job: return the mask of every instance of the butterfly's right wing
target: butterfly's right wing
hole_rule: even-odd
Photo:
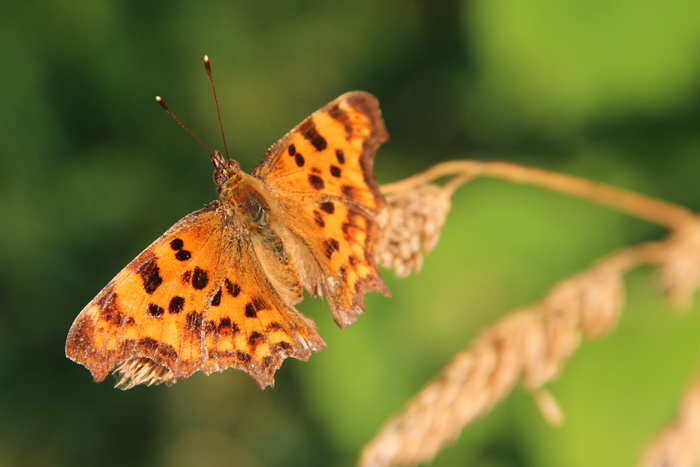
[[[311,115],[269,149],[262,162],[251,172],[252,176],[259,178],[277,203],[280,223],[294,234],[287,241],[293,243],[298,239],[309,254],[297,254],[297,268],[301,274],[304,285],[311,294],[321,294],[326,297],[337,324],[344,328],[353,323],[364,311],[364,294],[373,290],[390,295],[376,266],[375,249],[380,230],[376,220],[386,203],[372,169],[376,149],[388,138],[377,100],[370,94],[356,91],[344,94]],[[295,248],[303,253],[304,248]]]

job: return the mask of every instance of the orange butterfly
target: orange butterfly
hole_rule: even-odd
[[[390,295],[376,267],[374,250],[378,235],[376,217],[386,203],[371,168],[377,147],[389,138],[375,97],[363,92],[351,92],[341,96],[310,116],[268,150],[261,163],[246,175],[235,161],[224,159],[218,150],[212,156],[218,200],[180,220],[120,272],[80,313],[70,329],[66,345],[66,356],[88,368],[99,383],[114,369],[128,370],[130,381],[119,382],[124,389],[139,383],[157,384],[164,381],[187,378],[199,369],[206,374],[234,367],[248,372],[261,388],[274,384],[273,375],[287,356],[306,361],[312,352],[326,347],[313,322],[293,308],[302,298],[302,286],[313,296],[325,295],[337,324],[343,329],[353,323],[364,311],[364,293],[374,290]]]

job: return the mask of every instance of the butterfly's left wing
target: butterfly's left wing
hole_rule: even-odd
[[[375,151],[388,137],[376,98],[364,92],[351,92],[341,96],[313,114],[269,149],[263,160],[250,174],[260,179],[274,200],[279,224],[290,230],[292,238],[297,239],[304,252],[296,257],[300,274],[305,287],[312,293],[326,295],[336,323],[344,328],[353,323],[364,310],[364,293],[371,291],[389,293],[376,267],[374,250],[378,234],[378,228],[375,218],[386,204],[372,169]]]
[[[261,388],[273,384],[273,375],[284,359],[290,356],[306,361],[311,353],[325,346],[312,322],[283,301],[265,276],[246,231],[237,227],[231,218],[226,218],[218,201],[180,220],[119,273],[83,310],[72,325],[66,344],[66,356],[88,368],[98,383],[121,363],[147,359],[170,370],[176,379],[185,379],[198,370],[207,374],[233,367],[249,372]]]

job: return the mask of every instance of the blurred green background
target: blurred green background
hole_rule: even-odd
[[[383,421],[424,384],[481,329],[511,309],[538,299],[550,286],[618,247],[664,236],[664,230],[585,202],[535,188],[479,179],[458,191],[441,240],[420,274],[401,281],[384,272],[394,298],[367,295],[367,314],[346,331],[337,328],[322,300],[305,299],[299,309],[316,320],[328,347],[305,363],[288,359],[277,374],[276,387],[261,392],[246,374],[233,370],[207,377],[198,374],[171,387],[140,387],[124,392],[93,383],[88,371],[64,358],[64,339],[75,316],[123,266],[174,222],[215,198],[208,155],[152,99],[158,94],[209,146],[222,147],[213,100],[201,59],[210,55],[230,152],[249,171],[270,145],[313,111],[345,91],[362,89],[378,96],[392,140],[380,149],[374,167],[381,183],[395,181],[444,160],[458,158],[501,159],[559,171],[622,186],[700,210],[700,4],[695,0],[558,1],[553,0],[397,1],[193,1],[46,0],[2,3],[0,32],[0,466],[350,466]],[[466,428],[460,439],[437,456],[434,466],[634,466],[643,443],[674,416],[679,395],[697,365],[700,319],[696,307],[686,314],[673,313],[658,290],[652,269],[639,270],[628,278],[628,303],[616,332],[583,345],[551,388],[568,416],[561,429],[546,425],[529,396],[518,388],[487,417]]]

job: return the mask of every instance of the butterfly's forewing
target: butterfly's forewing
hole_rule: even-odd
[[[343,328],[351,325],[364,310],[364,294],[372,290],[389,294],[375,264],[374,251],[378,230],[375,219],[385,204],[372,169],[376,148],[388,138],[376,99],[365,92],[352,92],[343,95],[313,114],[268,150],[264,159],[250,174],[260,179],[276,202],[277,214],[282,223],[309,248],[317,265],[307,265],[300,269],[317,272],[305,278],[305,286],[312,293],[320,293],[326,296],[336,321]]]
[[[247,371],[261,387],[272,384],[274,372],[289,355],[306,361],[312,350],[317,350],[325,346],[312,323],[282,301],[260,269],[249,238],[223,215],[218,201],[203,209],[183,218],[119,273],[77,317],[71,328],[66,345],[67,356],[89,368],[96,382],[102,381],[119,363],[136,358],[147,358],[170,369],[177,379],[184,379],[200,369],[207,374],[233,367]]]

